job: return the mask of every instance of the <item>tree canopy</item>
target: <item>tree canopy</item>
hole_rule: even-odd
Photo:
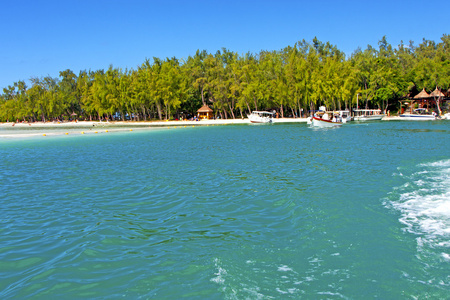
[[[197,109],[206,104],[211,107],[216,115],[222,118],[240,118],[252,110],[276,110],[283,116],[300,116],[302,111],[311,110],[323,105],[331,109],[354,108],[357,104],[369,108],[396,109],[397,101],[409,93],[412,89],[433,91],[436,87],[446,92],[450,87],[450,35],[444,34],[439,43],[425,39],[416,47],[412,41],[407,46],[402,42],[395,48],[390,45],[385,36],[379,41],[377,49],[369,45],[365,50],[358,49],[349,57],[328,42],[324,43],[316,38],[311,42],[301,41],[278,51],[262,51],[258,54],[248,53],[242,55],[224,48],[213,54],[202,50],[184,60],[174,58],[159,58],[147,59],[135,70],[125,70],[111,66],[106,70],[83,70],[76,74],[70,69],[60,71],[58,79],[49,76],[30,78],[30,87],[22,80],[4,88],[0,98],[0,121],[14,120],[39,121],[74,117],[92,120],[107,118],[140,120],[185,118],[196,114]]]

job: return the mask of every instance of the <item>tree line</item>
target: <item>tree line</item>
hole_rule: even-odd
[[[394,111],[398,109],[398,100],[415,91],[439,89],[446,92],[450,86],[450,35],[444,34],[439,43],[425,39],[416,47],[412,41],[407,45],[402,43],[395,48],[388,43],[385,36],[379,41],[377,49],[369,45],[365,50],[357,49],[347,59],[344,53],[328,42],[324,43],[315,38],[310,43],[303,40],[278,51],[261,51],[257,54],[249,53],[242,55],[223,48],[214,54],[199,50],[193,55],[184,60],[173,58],[146,60],[135,69],[125,70],[111,66],[106,70],[80,71],[78,75],[69,69],[59,72],[59,78],[45,77],[30,78],[30,87],[23,81],[18,81],[4,89],[0,97],[0,121],[46,121],[63,118],[73,118],[90,120],[113,119],[147,120],[185,118],[195,115],[198,108],[204,105],[210,106],[218,118],[241,118],[253,110],[276,110],[282,117],[299,116],[322,105],[330,109],[350,109],[356,107],[377,108]]]

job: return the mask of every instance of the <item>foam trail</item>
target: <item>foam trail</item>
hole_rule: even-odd
[[[417,239],[419,248],[426,246],[433,248],[444,248],[446,252],[450,244],[450,160],[442,160],[436,162],[418,165],[419,170],[408,176],[403,177],[408,181],[403,185],[396,189],[397,196],[392,199],[390,205],[397,210],[401,212],[400,222],[406,226],[405,229],[410,232],[421,236]],[[448,253],[441,253],[443,259],[447,261],[450,256]]]

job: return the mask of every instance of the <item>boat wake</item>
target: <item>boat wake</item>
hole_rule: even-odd
[[[401,186],[394,189],[388,197],[387,206],[393,208],[401,213],[400,222],[405,225],[405,230],[418,236],[417,240],[419,252],[423,252],[426,248],[440,254],[441,260],[450,262],[450,159],[418,165],[411,174],[401,174],[408,172],[403,170],[393,176],[400,176],[405,179],[405,183]]]

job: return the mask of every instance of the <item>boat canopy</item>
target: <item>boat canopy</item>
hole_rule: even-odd
[[[275,113],[264,111],[252,111],[252,114],[267,114],[272,115]]]
[[[353,109],[353,111],[364,112],[377,112],[375,111],[381,112],[381,109]]]

